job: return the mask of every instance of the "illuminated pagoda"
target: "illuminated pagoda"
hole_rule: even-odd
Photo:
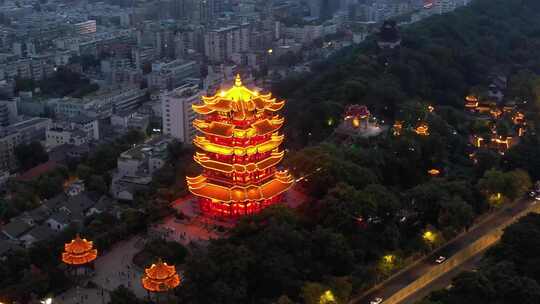
[[[473,95],[469,95],[464,99],[466,100],[465,107],[470,109],[472,110],[476,109],[479,105],[479,101],[477,97]]]
[[[94,247],[93,242],[82,238],[77,234],[75,238],[71,242],[64,244],[64,251],[61,256],[62,262],[72,267],[76,268],[80,268],[84,266],[89,265],[97,258],[98,252]]]
[[[179,274],[178,274],[174,265],[169,265],[165,263],[159,258],[158,262],[145,269],[141,281],[142,287],[149,293],[164,293],[174,289],[180,285],[181,281]]]
[[[371,116],[369,109],[364,105],[358,105],[349,105],[346,110],[344,120],[346,122],[350,122],[351,128],[357,128],[361,127],[365,129],[368,127],[369,120]]]
[[[430,134],[429,131],[429,127],[427,123],[423,122],[420,122],[415,129],[416,134],[423,136],[427,136]]]
[[[440,173],[441,173],[439,169],[433,168],[429,170],[428,169],[428,174],[431,176],[435,176],[433,177],[440,175]]]
[[[281,201],[282,194],[292,186],[294,181],[291,175],[286,171],[278,171],[276,167],[284,157],[284,152],[278,149],[285,137],[278,132],[285,120],[276,113],[283,108],[285,101],[278,101],[269,94],[261,94],[244,87],[238,74],[232,88],[210,97],[202,97],[202,104],[193,105],[193,110],[202,116],[202,119],[196,119],[193,124],[195,128],[205,135],[194,138],[194,145],[201,150],[194,155],[194,160],[204,168],[203,172],[200,176],[186,178],[190,192],[199,197],[200,210],[207,215],[226,216],[238,216],[256,213],[266,207]]]
[[[512,122],[516,125],[524,125],[525,123],[525,115],[519,111],[515,113],[514,114],[512,117]]]

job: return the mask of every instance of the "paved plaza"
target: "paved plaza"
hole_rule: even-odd
[[[86,286],[87,281],[93,281],[98,287],[94,289],[84,288],[73,288],[55,298],[53,303],[70,304],[78,304],[89,303],[96,304],[109,302],[109,293],[121,285],[126,286],[141,298],[146,297],[146,292],[142,287],[140,281],[142,274],[142,269],[138,269],[132,264],[133,256],[143,249],[146,240],[142,235],[138,235],[117,244],[97,259],[95,263],[95,275],[83,282],[80,286]],[[196,199],[192,196],[186,196],[173,202],[172,207],[186,215],[185,219],[179,219],[174,216],[167,217],[162,222],[151,227],[150,231],[169,241],[175,241],[189,247],[190,243],[204,243],[211,239],[216,239],[224,236],[224,232],[219,232],[218,226],[229,228],[235,225],[235,220],[222,220],[218,218],[210,218],[202,216],[198,208]],[[293,188],[285,195],[284,200],[289,207],[295,208],[308,199],[299,189]]]
[[[106,304],[110,299],[108,291],[101,289],[73,288],[62,294],[58,296],[54,299],[53,303],[66,304],[80,304],[84,303],[93,304]]]
[[[142,249],[142,240],[140,236],[135,236],[128,240],[117,244],[108,252],[102,256],[98,257],[95,263],[95,275],[89,280],[95,283],[98,287],[97,289],[73,288],[55,298],[55,303],[77,304],[84,303],[107,303],[109,297],[108,293],[122,284],[132,290],[138,297],[143,297],[147,294],[139,282],[143,273],[132,265],[132,259],[135,254]]]

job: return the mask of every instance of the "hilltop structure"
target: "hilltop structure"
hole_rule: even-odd
[[[286,171],[278,171],[276,167],[284,157],[284,153],[279,148],[285,137],[278,132],[285,120],[276,113],[283,108],[285,101],[278,101],[269,94],[262,94],[244,87],[238,74],[233,87],[210,97],[202,97],[202,104],[193,104],[193,110],[204,117],[194,121],[194,127],[204,135],[197,136],[192,143],[202,151],[194,155],[194,160],[203,167],[203,173],[196,177],[187,177],[189,191],[199,197],[200,207],[203,213],[221,216],[239,216],[256,213],[266,207],[280,202],[282,194],[292,186],[294,181],[291,175]]]

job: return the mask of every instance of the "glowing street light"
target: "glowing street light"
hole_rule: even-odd
[[[430,243],[434,243],[437,237],[436,233],[433,232],[429,230],[428,230],[424,232],[423,236],[422,236],[424,240]]]
[[[321,296],[319,302],[321,304],[330,304],[337,303],[337,302],[334,295],[331,290],[326,290]]]
[[[392,254],[387,254],[383,256],[382,257],[379,262],[377,267],[380,273],[384,276],[390,275],[396,268],[398,263],[398,260],[396,255]]]
[[[52,298],[47,298],[45,299],[40,301],[41,304],[52,304],[52,300],[53,302]]]
[[[488,201],[493,205],[498,205],[503,202],[503,197],[501,193],[499,192],[490,195]]]
[[[335,123],[334,122],[333,118],[329,118],[327,121],[327,125],[330,126],[331,126]]]
[[[390,254],[383,256],[383,261],[388,264],[393,264],[396,258],[395,255],[391,254]]]

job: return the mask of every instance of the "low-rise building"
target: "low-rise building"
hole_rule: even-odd
[[[53,108],[56,115],[62,117],[74,117],[85,113],[92,108],[94,104],[93,100],[67,97],[63,97],[65,98],[51,100],[50,103]]]
[[[68,144],[79,146],[88,143],[88,134],[81,130],[71,130],[60,128],[49,128],[46,133],[46,146],[48,149],[56,147],[61,145]]]
[[[150,116],[145,114],[141,114],[137,112],[125,111],[120,111],[122,112],[117,112],[111,116],[111,125],[118,128],[123,129],[121,130],[134,129],[139,130],[145,132],[150,122]]]
[[[159,90],[169,90],[178,86],[189,78],[195,78],[200,76],[200,67],[196,61],[187,61],[178,59],[168,62],[160,62],[152,64],[152,71],[148,76],[148,84],[149,88]]]
[[[111,187],[111,193],[115,198],[123,200],[132,200],[135,192],[142,190],[147,190],[151,183],[153,174],[165,164],[168,154],[167,146],[175,139],[168,136],[161,136],[153,139],[147,142],[122,153],[117,161],[117,168],[113,175]]]
[[[79,130],[85,133],[89,140],[100,140],[99,123],[99,119],[97,118],[87,116],[83,114],[80,114],[69,119],[68,121],[71,129],[74,130]]]
[[[56,235],[57,231],[53,230],[47,224],[43,224],[33,228],[29,231],[20,237],[20,240],[25,248],[29,248],[34,244],[38,242],[45,241],[52,239]]]
[[[8,239],[17,241],[24,234],[32,228],[32,226],[26,222],[18,219],[14,219],[7,224],[1,228],[1,231]]]
[[[66,196],[67,200],[59,202],[55,209],[55,211],[45,222],[48,227],[55,231],[61,231],[68,227],[71,224],[81,225],[85,217],[87,217],[89,210],[94,206],[95,206],[99,198],[95,198],[91,193],[85,192],[74,196]],[[64,197],[65,196],[61,196],[60,200]]]
[[[112,108],[114,112],[123,111],[132,111],[139,107],[142,102],[146,99],[147,90],[134,86],[130,86],[132,87],[127,87],[113,90],[97,96],[93,99],[94,103],[97,108]]]
[[[0,239],[0,261],[4,261],[6,260],[6,256],[13,252],[17,251],[22,249],[23,248],[18,245],[18,242],[14,242],[10,240],[6,240]]]
[[[6,127],[11,124],[16,123],[16,122],[18,118],[18,111],[17,109],[18,99],[14,98],[10,100],[0,100],[0,127]]]
[[[55,231],[62,231],[68,227],[72,221],[70,215],[66,212],[62,211],[58,211],[58,212],[53,213],[49,219],[47,219],[46,224],[49,228]]]
[[[11,125],[3,129],[0,129],[0,171],[14,171],[17,167],[17,162],[14,153],[15,147],[21,144],[28,144],[35,141],[42,142],[46,140],[46,131],[50,125],[50,120],[46,118],[32,118]]]

